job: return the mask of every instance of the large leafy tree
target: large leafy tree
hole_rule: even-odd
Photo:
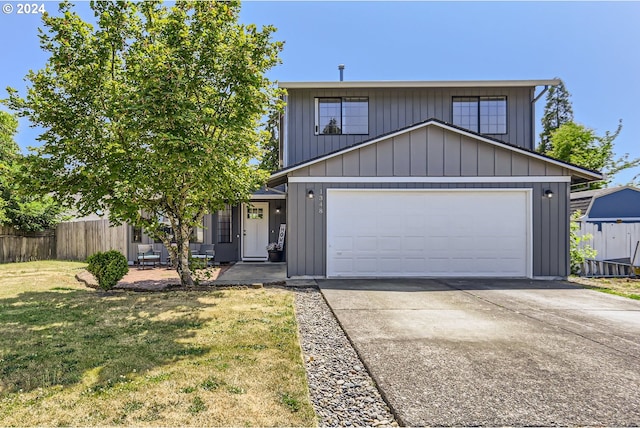
[[[6,194],[3,190],[9,187],[11,179],[11,172],[12,166],[19,153],[19,148],[14,140],[14,136],[17,130],[18,122],[14,116],[4,111],[0,111],[0,223],[5,223],[9,220],[6,214],[6,208],[9,202]]]
[[[48,195],[33,194],[31,186],[32,178],[25,171],[23,167],[23,157],[14,137],[17,132],[18,122],[14,116],[4,111],[0,111],[0,224],[7,225],[23,231],[41,231],[55,226],[62,218],[62,207]]]
[[[573,122],[567,122],[551,133],[552,149],[546,153],[552,157],[590,169],[604,172],[608,178],[605,182],[593,183],[589,186],[593,189],[603,187],[610,182],[615,174],[623,170],[640,165],[640,158],[632,159],[626,154],[616,159],[614,151],[614,141],[623,128],[621,120],[615,132],[606,131],[604,136],[598,136],[594,130]]]
[[[32,168],[39,170],[41,189],[53,192],[70,202],[76,196],[81,213],[105,210],[114,224],[126,222],[143,227],[152,237],[162,240],[169,251],[184,286],[193,284],[188,258],[190,234],[206,213],[221,209],[225,203],[243,202],[266,178],[267,174],[255,166],[269,133],[260,130],[260,119],[279,106],[279,91],[264,73],[278,63],[282,43],[271,40],[274,28],[238,24],[240,2],[180,1],[168,8],[157,1],[134,2],[91,2],[96,20],[95,26],[83,21],[68,3],[61,3],[58,16],[43,15],[44,31],[40,32],[41,46],[50,56],[45,68],[27,75],[31,85],[24,100],[11,89],[8,105],[45,130],[39,138],[43,144],[31,158]]]
[[[563,81],[561,80],[557,86],[551,86],[546,95],[546,102],[542,119],[542,131],[540,134],[540,142],[538,148],[538,152],[547,154],[553,149],[551,134],[565,123],[574,121],[572,106],[570,99],[570,94],[566,88]]]

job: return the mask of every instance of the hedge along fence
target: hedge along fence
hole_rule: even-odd
[[[40,232],[25,232],[19,231],[10,227],[0,226],[0,263],[15,262],[22,262],[26,261],[56,259],[56,241],[55,230],[48,230]]]
[[[115,250],[127,255],[128,229],[126,225],[110,227],[108,220],[96,220],[92,221],[64,222],[58,225],[55,230],[49,230],[41,232],[24,232],[8,227],[0,226],[0,263],[56,259],[85,261],[87,257],[97,252]]]

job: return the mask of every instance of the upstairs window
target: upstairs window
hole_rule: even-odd
[[[493,96],[491,97],[453,97],[452,108],[452,112],[453,124],[475,132],[486,134],[507,134],[507,99],[503,96]]]
[[[366,135],[369,133],[368,126],[369,119],[368,110],[368,97],[347,97],[339,98],[316,98],[315,135]]]

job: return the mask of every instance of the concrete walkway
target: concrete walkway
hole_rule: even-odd
[[[286,276],[286,263],[254,262],[238,262],[225,271],[214,283],[217,285],[242,285],[261,284],[265,285],[272,284],[285,284],[287,279]]]
[[[238,262],[232,266],[219,277],[214,283],[216,285],[252,285],[256,284],[269,285],[285,285],[289,287],[304,288],[317,288],[317,282],[313,279],[299,278],[295,279],[287,278],[287,267],[286,263],[257,262]]]
[[[638,426],[640,422],[640,302],[573,286],[566,282],[487,280],[318,280],[321,291],[401,423],[408,426]]]

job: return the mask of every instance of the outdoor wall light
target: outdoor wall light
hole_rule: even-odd
[[[281,209],[280,207],[276,207],[275,212],[276,214],[280,214],[281,210]]]
[[[314,194],[313,190],[308,190],[307,195],[307,196],[309,199],[313,199],[314,198]]]
[[[553,198],[554,193],[553,192],[551,189],[547,189],[544,191],[544,195],[545,197],[550,199]]]

